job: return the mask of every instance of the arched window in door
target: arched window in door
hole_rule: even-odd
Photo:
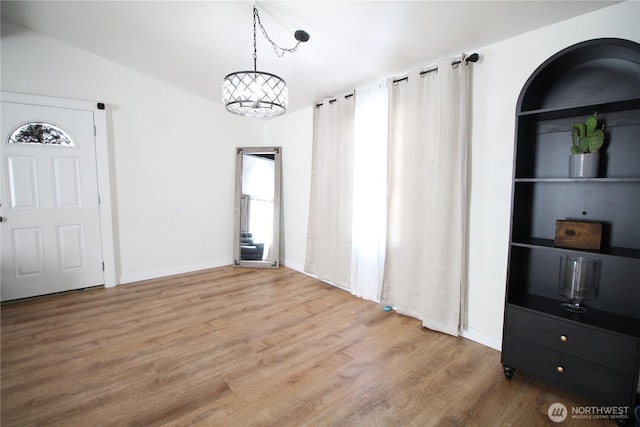
[[[20,126],[11,133],[7,142],[10,144],[39,144],[51,146],[62,146],[71,147],[75,146],[73,140],[68,133],[59,127],[53,124],[41,122],[31,122]]]

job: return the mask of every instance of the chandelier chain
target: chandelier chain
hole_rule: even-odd
[[[300,42],[305,42],[309,40],[309,35],[303,30],[296,31],[294,36],[298,42],[293,48],[282,48],[278,46],[271,40],[261,22],[257,8],[254,3],[253,12],[253,53],[254,71],[241,71],[229,74],[225,77],[222,87],[223,101],[228,112],[249,117],[274,117],[285,113],[288,102],[288,89],[284,80],[277,75],[257,70],[257,26],[259,25],[262,33],[272,46],[277,56],[281,57],[288,52],[292,53],[296,51]]]
[[[253,34],[254,50],[253,55],[254,67],[254,71],[257,71],[257,53],[256,32],[256,19],[257,11],[254,5],[253,27]]]
[[[299,40],[293,48],[284,48],[280,47],[270,38],[261,22],[257,8],[254,5],[253,9],[254,21],[254,68],[257,57],[256,38],[256,20],[260,28],[262,33],[266,40],[269,41],[278,57],[282,57],[286,53],[292,53],[296,52],[301,42]]]

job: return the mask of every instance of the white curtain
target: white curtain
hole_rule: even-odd
[[[390,84],[389,116],[388,205],[387,242],[383,288],[381,301],[396,308],[399,312],[422,320],[424,327],[458,336],[460,325],[462,293],[466,285],[467,172],[469,75],[464,60],[457,66],[452,66],[453,58],[437,63],[437,70],[422,74],[418,71],[410,72],[405,80]]]
[[[351,257],[353,192],[354,96],[346,98],[341,96],[334,100],[326,100],[314,110],[314,119],[310,205],[305,266],[305,271],[316,275],[320,279],[331,282],[345,289],[351,289]]]
[[[381,81],[355,90],[355,115],[353,218],[352,251],[352,293],[362,298],[379,302],[381,293],[383,275],[386,234],[386,204],[387,194],[386,189],[388,114],[388,88],[385,81]]]

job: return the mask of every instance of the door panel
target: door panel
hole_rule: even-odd
[[[19,228],[13,229],[12,244],[12,249],[15,268],[15,274],[18,279],[36,275],[45,275],[44,258],[44,250],[42,242],[42,236],[41,229],[37,227],[32,228]]]
[[[86,267],[85,260],[85,251],[84,244],[85,240],[84,235],[83,228],[81,224],[74,225],[58,226],[58,236],[60,260],[60,267],[61,271],[69,271],[77,269],[81,269]]]
[[[6,207],[2,224],[2,246],[1,295],[3,301],[103,284],[98,192],[96,166],[93,111],[33,105],[2,101],[0,146],[2,150],[2,205]],[[37,123],[16,137],[16,129],[24,129],[28,123]]]
[[[54,176],[56,203],[56,207],[82,207],[81,194],[81,181],[80,174],[79,159],[75,158],[53,158],[54,172]]]
[[[7,158],[8,164],[8,178],[11,201],[10,208],[17,209],[38,209],[38,195],[37,182],[36,161],[36,157],[16,157],[12,156]]]

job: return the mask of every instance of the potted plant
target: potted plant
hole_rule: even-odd
[[[593,116],[589,117],[584,123],[578,122],[574,124],[572,134],[572,141],[569,172],[569,177],[582,177],[586,178],[597,177],[599,164],[599,151],[604,142],[604,123],[601,128],[597,128],[597,111]]]

